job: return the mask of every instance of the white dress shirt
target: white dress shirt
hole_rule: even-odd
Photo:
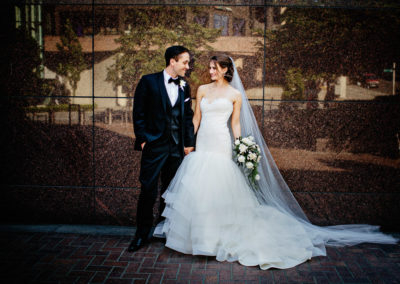
[[[164,78],[164,82],[170,101],[172,106],[174,106],[178,98],[179,88],[179,86],[172,82],[170,83],[168,83],[168,79],[173,78],[166,72],[165,68],[163,72]],[[175,79],[174,77],[173,79]]]

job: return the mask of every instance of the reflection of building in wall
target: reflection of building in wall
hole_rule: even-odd
[[[94,91],[96,97],[125,97],[126,94],[121,93],[121,89],[114,89],[110,83],[105,81],[108,67],[114,63],[114,52],[118,47],[114,40],[119,37],[119,34],[135,28],[139,23],[135,16],[135,9],[152,9],[143,7],[115,6],[95,6],[94,14],[91,6],[47,5],[43,8],[45,25],[45,51],[49,58],[56,57],[57,50],[56,45],[59,40],[59,36],[66,21],[70,19],[72,25],[78,36],[84,52],[88,54],[94,53],[95,58],[94,75]],[[214,6],[215,7],[187,8],[182,8],[182,17],[189,23],[196,23],[204,27],[221,29],[221,35],[215,43],[210,44],[217,52],[225,52],[236,56],[238,67],[242,67],[248,57],[254,57],[257,50],[256,42],[261,39],[258,32],[264,29],[264,8]],[[77,96],[91,96],[92,72],[88,70],[83,72],[81,81],[78,85]],[[268,8],[267,14],[271,17],[267,22],[268,28],[276,28],[279,24],[279,16],[282,8]],[[253,78],[257,78],[261,83],[261,68],[251,68]],[[115,100],[115,105],[124,105],[124,100]],[[80,99],[81,103],[89,103],[91,99]],[[94,44],[92,47],[92,32],[94,36]],[[94,15],[95,23],[91,23]],[[48,67],[54,70],[49,63]],[[99,105],[104,104],[100,101]]]
[[[44,8],[45,14],[45,35],[46,51],[57,51],[56,47],[56,43],[64,25],[67,19],[71,21],[74,29],[81,40],[84,52],[92,52],[91,37],[93,31],[95,37],[94,52],[101,52],[112,51],[116,49],[118,45],[113,41],[121,33],[135,27],[134,10],[139,8],[120,7],[116,6],[96,7],[94,12],[95,24],[92,24],[92,8],[89,6],[47,6]],[[255,50],[254,46],[256,31],[264,28],[263,17],[264,19],[264,8],[240,7],[218,7],[213,7],[201,8],[202,12],[194,12],[192,8],[182,8],[183,14],[187,22],[196,23],[208,28],[212,28],[221,29],[221,37],[212,45],[217,51],[241,53],[242,54],[254,54]],[[280,26],[279,17],[284,8],[271,8],[266,9],[271,18],[267,18],[267,27],[272,29]]]
[[[42,77],[56,79],[57,55],[58,51],[57,47],[67,19],[69,19],[82,47],[86,60],[90,63],[94,62],[94,69],[83,70],[76,92],[77,99],[73,102],[80,104],[91,104],[93,92],[96,97],[115,97],[115,99],[100,99],[95,101],[98,107],[125,106],[127,100],[122,98],[128,96],[119,88],[114,88],[111,83],[106,81],[107,68],[115,62],[115,50],[119,47],[115,41],[121,34],[140,24],[135,17],[135,9],[152,9],[152,7],[124,6],[61,5],[47,4],[38,4],[32,5],[23,4],[15,7],[17,25],[26,25],[31,31],[33,36],[41,46],[43,62]],[[235,57],[238,68],[245,68],[249,70],[248,75],[261,84],[262,76],[262,71],[261,67],[246,68],[245,65],[255,61],[255,55],[258,50],[256,43],[261,40],[260,36],[265,24],[270,30],[280,26],[280,15],[285,8],[273,8],[234,6],[230,7],[224,6],[206,6],[181,8],[182,14],[179,16],[184,18],[187,23],[196,23],[204,27],[210,28],[221,29],[221,36],[211,45],[215,51],[228,53]],[[263,23],[266,14],[267,22]]]
[[[40,58],[43,59],[43,31],[42,14],[43,14],[41,5],[15,5],[15,28],[20,29],[25,31],[33,37],[37,43],[41,52],[40,53]],[[43,67],[42,65],[38,71],[43,78]]]

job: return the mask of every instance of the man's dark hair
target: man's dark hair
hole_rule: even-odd
[[[177,62],[179,59],[179,55],[186,52],[189,53],[189,50],[186,48],[182,46],[172,46],[168,48],[167,48],[165,52],[165,54],[166,66],[168,67],[170,63],[170,61],[173,57]]]

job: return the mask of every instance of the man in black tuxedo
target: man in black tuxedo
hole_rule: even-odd
[[[134,99],[133,117],[136,140],[135,145],[135,150],[141,150],[142,154],[140,175],[141,189],[137,210],[137,232],[127,251],[135,251],[142,247],[147,240],[153,224],[153,208],[158,192],[158,179],[161,173],[161,194],[164,193],[182,161],[184,156],[194,150],[195,141],[194,134],[194,127],[192,122],[193,114],[191,103],[190,86],[182,79],[189,68],[190,55],[189,50],[182,46],[170,46],[165,53],[166,67],[162,72],[146,75],[141,78],[136,88]],[[165,207],[164,199],[160,199],[160,215]],[[161,215],[158,221],[162,220]]]

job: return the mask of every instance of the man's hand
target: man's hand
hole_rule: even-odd
[[[142,151],[144,147],[146,143],[146,142],[143,142],[141,145]]]
[[[187,155],[191,152],[194,151],[195,148],[193,147],[184,147],[184,151],[185,155]]]

